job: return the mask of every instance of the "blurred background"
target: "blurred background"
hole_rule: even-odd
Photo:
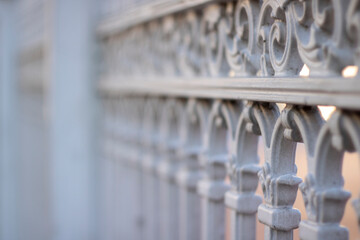
[[[13,0],[0,0],[0,234],[0,239],[6,240],[89,239],[117,239],[109,233],[116,212],[107,205],[103,193],[103,185],[102,164],[98,149],[100,139],[99,125],[101,121],[101,109],[97,97],[97,81],[102,65],[99,46],[96,35],[96,26],[103,17],[115,14],[147,1],[141,0]],[[344,163],[345,189],[351,191],[353,198],[359,195],[359,163],[357,154],[347,154]],[[359,239],[356,216],[349,200],[342,224],[350,229],[350,239]],[[304,146],[299,143],[296,159],[298,170],[298,176],[304,179],[306,172],[306,158]],[[295,207],[301,210],[303,219],[307,219],[302,198],[299,191]],[[331,107],[321,107],[325,118],[335,109]],[[259,144],[259,154],[263,162],[263,145]],[[258,227],[259,233],[263,231],[263,227],[259,222]],[[262,195],[260,187],[257,192]],[[298,239],[297,231],[294,238]],[[261,233],[259,239],[263,238]]]

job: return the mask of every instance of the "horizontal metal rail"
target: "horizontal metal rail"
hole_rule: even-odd
[[[97,29],[98,35],[101,37],[105,37],[116,34],[129,28],[136,25],[147,22],[151,20],[163,17],[174,13],[183,11],[202,7],[207,4],[213,3],[226,2],[225,0],[218,1],[212,0],[195,0],[189,1],[181,1],[173,2],[166,4],[159,2],[155,1],[155,3],[147,4],[130,10],[123,14],[111,16],[103,20],[99,25]]]
[[[135,94],[156,95],[204,98],[239,99],[266,102],[279,102],[306,105],[333,105],[339,107],[351,109],[360,109],[360,81],[356,78],[342,79],[336,78],[302,78],[298,77],[290,78],[215,78],[174,78],[170,77],[162,79],[157,78],[135,79],[127,79],[127,81],[119,81],[119,79],[103,79],[99,84],[100,93],[112,96],[118,96],[118,94]]]

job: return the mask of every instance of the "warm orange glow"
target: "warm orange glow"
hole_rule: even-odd
[[[336,107],[332,106],[318,106],[319,109],[323,118],[326,120],[328,120],[333,112],[335,111]]]
[[[278,106],[280,113],[286,106],[286,104],[282,103],[277,103],[277,107]]]
[[[351,78],[357,75],[358,71],[358,67],[356,66],[347,66],[347,67],[343,69],[342,74],[343,77],[347,78]]]

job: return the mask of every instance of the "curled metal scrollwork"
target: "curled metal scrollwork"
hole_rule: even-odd
[[[281,76],[288,75],[296,75],[301,70],[302,64],[299,58],[296,48],[294,32],[292,21],[293,21],[290,11],[288,9],[288,1],[280,1],[266,0],[262,5],[259,17],[259,23],[257,32],[258,36],[257,40],[262,49],[262,54],[260,59],[261,69],[260,75],[264,76],[268,76],[273,74]]]
[[[105,75],[125,74],[131,76],[137,76],[144,72],[156,76],[188,76],[193,77],[209,75],[215,77],[282,76],[297,76],[305,63],[310,69],[310,75],[314,77],[324,77],[340,75],[345,67],[352,65],[360,66],[360,33],[360,12],[359,1],[355,0],[240,0],[206,5],[201,8],[168,15],[139,25],[134,26],[122,33],[108,37],[103,43],[103,52],[108,68],[104,69]]]
[[[292,11],[294,15],[296,34],[296,38],[298,45],[298,51],[304,63],[308,65],[310,69],[310,74],[315,75],[332,75],[341,74],[342,69],[346,66],[351,64],[351,57],[349,41],[346,37],[345,28],[345,16],[347,9],[348,1],[338,0],[315,0],[311,1],[307,0],[300,0],[292,2]]]
[[[239,1],[236,3],[228,3],[226,10],[225,16],[222,20],[221,26],[224,37],[224,41],[227,61],[230,66],[234,76],[247,76],[256,75],[259,65],[257,59],[259,52],[255,42],[256,34],[257,15],[259,14],[259,6],[256,1],[248,0],[243,1]]]
[[[224,29],[221,27],[222,23],[222,18],[227,10],[225,6],[221,5],[212,5],[205,9],[202,25],[203,43],[207,64],[208,70],[211,76],[224,76],[228,75],[229,67],[225,60],[225,50],[224,43],[225,37],[222,31]]]
[[[356,0],[351,0],[348,10],[346,14],[346,19],[347,23],[346,27],[347,29],[347,33],[351,41],[352,45],[355,49],[354,59],[354,63],[359,67],[360,67],[360,1]],[[360,75],[359,71],[357,75]]]
[[[181,35],[179,55],[179,67],[181,72],[186,76],[196,76],[201,74],[201,60],[202,62],[200,43],[199,33],[200,29],[200,22],[199,17],[195,11],[191,11],[185,14],[187,15],[180,22],[180,29]]]

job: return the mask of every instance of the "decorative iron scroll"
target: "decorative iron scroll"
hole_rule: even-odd
[[[131,187],[121,190],[124,196],[131,195],[126,204],[140,206],[134,213],[127,209],[124,220],[128,220],[131,239],[194,239],[211,240],[224,239],[227,231],[230,239],[256,239],[256,220],[265,225],[265,239],[273,240],[293,239],[293,229],[300,228],[300,239],[349,239],[349,231],[340,224],[350,193],[343,189],[342,162],[344,152],[360,152],[360,117],[354,106],[352,96],[339,95],[335,104],[336,110],[327,121],[321,116],[316,96],[309,101],[308,96],[317,94],[318,89],[313,89],[305,84],[322,79],[319,84],[328,89],[328,96],[335,96],[340,90],[333,85],[333,81],[342,81],[341,85],[359,90],[359,73],[350,80],[342,76],[344,68],[354,65],[360,68],[360,0],[240,0],[236,1],[207,1],[196,7],[152,19],[114,33],[104,34],[101,40],[104,59],[102,77],[126,84],[137,79],[143,79],[136,88],[142,91],[103,91],[101,95],[105,111],[105,155],[116,152],[108,158],[123,163],[123,171],[127,173],[125,181],[132,181]],[[308,173],[305,179],[298,178],[295,157],[297,143],[305,144]],[[204,89],[189,96],[174,87],[199,78],[204,82],[195,86]],[[293,207],[299,188],[302,193],[308,219],[301,221],[301,212]],[[309,67],[311,77],[300,83],[296,81],[305,63]],[[265,163],[259,166],[258,147],[259,137],[263,139]],[[245,91],[226,96],[221,91],[232,92],[232,88],[223,84],[227,80]],[[275,79],[275,83],[296,82],[284,89],[271,86],[267,82]],[[360,200],[354,200],[352,204],[360,217]],[[263,197],[255,194],[258,184],[262,187]],[[278,97],[260,98],[267,92]],[[169,84],[174,79],[179,79],[179,85]],[[279,109],[277,102],[285,103],[285,108]],[[163,79],[154,85],[150,80]],[[225,216],[225,209],[229,209],[229,216]],[[304,92],[295,92],[301,86]],[[153,88],[162,88],[156,93]],[[294,96],[302,100],[295,102]],[[306,91],[310,95],[300,95]],[[199,94],[208,91],[212,94]]]
[[[191,10],[174,14],[150,21],[140,25],[136,25],[118,34],[108,36],[103,43],[105,63],[104,75],[115,76],[119,73],[134,76],[146,74],[158,76],[252,76],[297,76],[305,63],[309,67],[311,76],[318,76],[327,77],[340,76],[343,69],[350,65],[359,65],[359,1],[340,0],[336,1],[314,0],[241,0],[236,2],[212,4],[196,10]]]

